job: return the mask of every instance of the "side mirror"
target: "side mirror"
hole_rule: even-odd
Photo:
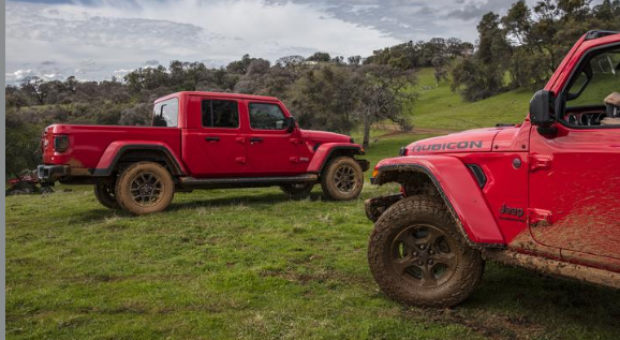
[[[535,93],[530,102],[530,120],[533,125],[543,127],[549,127],[553,123],[555,119],[551,114],[551,92],[544,90],[540,90]]]
[[[286,117],[285,120],[285,125],[286,129],[288,132],[292,132],[294,129],[296,124],[295,123],[295,118],[293,117]]]

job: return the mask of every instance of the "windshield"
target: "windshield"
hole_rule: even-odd
[[[171,98],[171,99],[154,104],[152,126],[169,127],[178,127],[178,98]]]

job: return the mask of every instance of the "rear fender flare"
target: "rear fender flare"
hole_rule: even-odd
[[[154,150],[162,153],[165,157],[166,162],[170,169],[173,175],[181,176],[187,173],[183,163],[178,160],[180,159],[172,149],[166,143],[149,141],[147,142],[133,141],[129,142],[117,141],[112,143],[107,147],[93,172],[93,176],[100,177],[106,177],[111,175],[123,155],[130,151],[149,150]]]
[[[333,155],[339,153],[349,154],[353,156],[356,155],[364,155],[365,153],[360,145],[355,144],[339,143],[326,143],[320,145],[315,152],[313,157],[310,163],[308,168],[308,172],[315,173],[321,173],[324,167]]]
[[[437,189],[455,220],[460,232],[470,245],[475,248],[504,248],[505,240],[494,216],[486,201],[478,183],[466,165],[454,157],[442,156],[410,156],[389,159],[382,161],[376,166],[377,174],[374,183],[380,185],[391,182],[398,182],[400,176],[406,176],[406,172],[418,172],[427,175]]]

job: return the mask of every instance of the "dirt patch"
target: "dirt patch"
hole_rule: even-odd
[[[536,338],[544,334],[545,328],[541,325],[534,322],[523,316],[509,316],[481,311],[469,311],[465,312],[457,309],[445,309],[441,310],[425,309],[408,309],[403,312],[406,317],[415,319],[421,322],[430,321],[448,326],[452,324],[458,324],[466,327],[478,334],[491,339],[498,339],[523,340]]]

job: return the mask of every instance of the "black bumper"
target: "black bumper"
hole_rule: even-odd
[[[70,167],[67,165],[39,165],[37,168],[37,177],[43,182],[54,182],[63,177],[70,175]]]
[[[368,170],[370,166],[370,162],[367,160],[356,159],[356,161],[360,166],[361,167],[363,172],[364,172]]]

